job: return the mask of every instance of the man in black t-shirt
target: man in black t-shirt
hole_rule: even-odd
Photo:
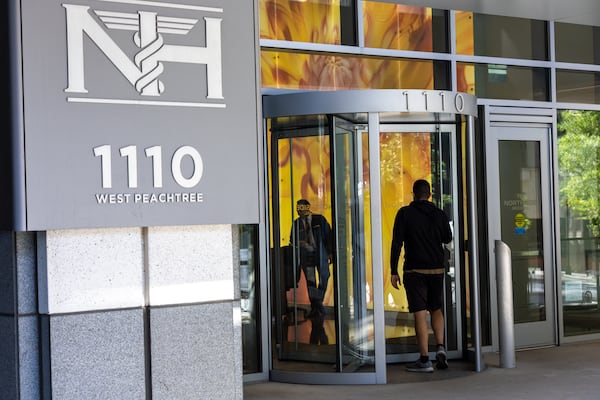
[[[445,268],[443,245],[453,240],[447,215],[428,200],[431,194],[429,182],[418,179],[413,186],[413,201],[407,206],[400,208],[395,217],[391,250],[391,285],[398,290],[404,281],[410,313],[414,313],[416,334],[420,357],[416,362],[407,365],[407,370],[414,372],[433,372],[433,367],[429,358],[428,339],[429,335],[426,317],[428,311],[431,316],[431,323],[437,346],[436,357],[438,369],[444,369],[448,367],[444,341],[443,291]],[[403,244],[405,252],[402,281],[398,273],[398,262]]]

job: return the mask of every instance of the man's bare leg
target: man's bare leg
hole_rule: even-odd
[[[434,369],[429,359],[428,342],[428,338],[429,334],[426,320],[427,310],[414,312],[416,336],[420,355],[420,359],[414,363],[407,365],[407,370],[413,372],[433,372]]]
[[[431,313],[431,321],[432,327],[436,341],[436,344],[444,344],[444,318],[441,308],[432,312]]]
[[[426,319],[427,311],[423,310],[414,313],[416,334],[419,352],[422,357],[429,356],[428,341],[429,334]]]
[[[436,365],[438,369],[444,369],[448,368],[447,359],[447,355],[445,351],[444,342],[444,318],[442,310],[440,309],[431,312],[431,320],[432,328],[434,332],[434,336],[436,340],[437,347],[436,354],[437,365]]]

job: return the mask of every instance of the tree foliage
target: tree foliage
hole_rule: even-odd
[[[563,111],[558,126],[559,133],[558,150],[560,201],[561,205],[569,208],[585,221],[594,236],[600,236],[600,112],[588,111]]]

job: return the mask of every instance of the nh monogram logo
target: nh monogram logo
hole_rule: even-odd
[[[185,46],[164,44],[163,33],[185,35],[198,23],[198,19],[162,17],[155,12],[138,10],[137,14],[94,10],[96,15],[106,28],[91,14],[90,7],[81,5],[62,4],[66,11],[68,64],[68,86],[64,91],[68,93],[88,93],[85,86],[84,61],[84,33],[115,66],[141,96],[159,96],[165,91],[165,84],[159,79],[165,68],[163,62],[206,64],[207,99],[222,100],[221,30],[221,18],[204,17],[206,47]],[[96,102],[171,105],[206,107],[225,107],[224,103],[187,103],[132,100],[91,99],[86,97],[68,97],[69,102]],[[107,33],[107,29],[123,30],[133,31],[133,41],[140,50],[134,55],[133,61]],[[223,12],[219,9],[154,2],[124,0],[103,0],[124,3],[140,4],[149,3],[163,7],[184,8],[216,12]]]

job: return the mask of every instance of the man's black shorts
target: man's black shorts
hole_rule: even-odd
[[[414,272],[405,272],[403,275],[403,283],[405,287],[409,308],[409,312],[413,313],[424,310],[434,311],[443,307],[443,302],[444,274],[425,274]]]

